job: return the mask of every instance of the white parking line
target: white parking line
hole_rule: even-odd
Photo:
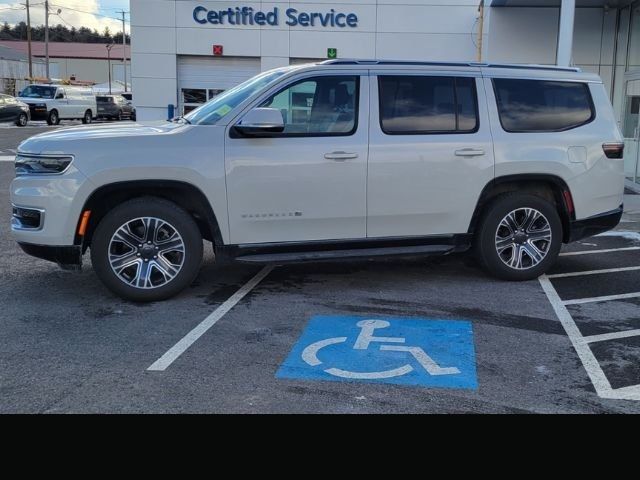
[[[611,385],[594,354],[586,342],[577,325],[553,286],[548,276],[543,275],[539,281],[571,342],[595,388],[596,392],[600,397],[611,398],[613,391]]]
[[[565,306],[573,305],[577,305],[589,303],[603,302],[610,301],[629,299],[636,298],[640,298],[640,292],[633,293],[629,293],[625,294],[602,296],[598,297],[585,298],[581,298],[572,300],[568,300],[563,302]]]
[[[147,369],[149,371],[164,371],[213,326],[263,280],[269,275],[274,268],[273,266],[268,266],[263,269],[226,301],[221,305],[202,322],[183,338],[173,347]]]
[[[588,336],[583,338],[584,343],[594,343],[631,337],[640,336],[640,330],[636,329],[637,330],[630,330],[597,335]]]
[[[0,162],[14,162],[15,160],[15,156],[0,156]]]
[[[626,247],[624,248],[619,248],[596,250],[585,251],[565,252],[560,254],[561,257],[574,256],[594,254],[599,254],[608,253],[629,251],[633,251],[640,250],[640,247]]]
[[[547,278],[552,279],[573,277],[582,276],[602,274],[624,272],[640,270],[640,266],[634,266],[630,267],[624,267],[618,268],[597,270],[578,272],[574,272],[559,274],[548,275]]]

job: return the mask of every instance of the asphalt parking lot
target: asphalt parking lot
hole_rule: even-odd
[[[215,263],[210,249],[199,277],[189,290],[169,302],[139,306],[111,296],[92,273],[89,261],[81,274],[62,272],[54,265],[25,256],[9,237],[9,185],[13,177],[13,165],[8,159],[22,139],[52,128],[39,126],[0,129],[0,184],[0,332],[0,413],[140,412],[303,413],[567,413],[640,413],[640,200],[640,196],[627,196],[628,211],[617,231],[566,247],[554,271],[537,282],[507,283],[488,278],[467,255],[425,259],[401,259],[263,267]],[[370,372],[395,369],[412,372],[374,376]]]

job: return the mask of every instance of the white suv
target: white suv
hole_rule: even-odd
[[[14,236],[26,253],[77,269],[89,247],[94,269],[106,286],[120,296],[137,301],[163,300],[176,294],[190,284],[199,272],[205,239],[213,243],[217,258],[230,257],[242,262],[273,263],[393,255],[449,254],[474,248],[482,264],[493,274],[508,280],[531,280],[550,269],[563,244],[616,227],[621,217],[623,197],[623,141],[601,78],[570,68],[502,65],[339,60],[267,71],[227,92],[186,116],[165,124],[66,129],[33,137],[20,145],[11,192]]]

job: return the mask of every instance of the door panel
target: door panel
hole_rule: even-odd
[[[61,93],[65,94],[63,99],[58,99],[56,98],[50,110],[54,108],[58,110],[59,116],[61,118],[67,119],[73,117],[72,108],[69,104],[68,96],[65,89],[59,88],[56,93],[56,97]]]
[[[367,231],[370,238],[467,233],[478,198],[482,190],[494,177],[494,158],[486,103],[481,80],[470,78],[458,82],[450,76],[433,73],[444,80],[422,82],[412,79],[405,82],[401,79],[382,84],[384,101],[381,105],[378,77],[371,75],[371,101],[370,148],[368,178],[368,212]],[[474,87],[478,93],[477,120],[473,103]],[[386,118],[385,125],[389,133],[384,133],[380,118],[381,113]],[[404,76],[401,72],[393,75],[380,72],[381,77]],[[407,73],[407,77],[426,76]]]
[[[269,138],[230,138],[231,124],[226,137],[226,161],[229,215],[231,242],[237,244],[366,238],[366,178],[368,147],[368,123],[369,93],[367,77],[363,72],[353,73],[347,75],[315,75],[292,82],[278,94],[256,106],[281,109],[286,126],[285,133]]]

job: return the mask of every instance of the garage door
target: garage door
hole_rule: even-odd
[[[260,72],[260,58],[207,57],[193,56],[179,56],[178,63],[179,111],[185,114],[201,105],[222,92],[254,76]]]

